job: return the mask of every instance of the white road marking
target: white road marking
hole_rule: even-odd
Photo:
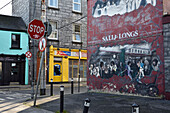
[[[0,97],[0,101],[6,100],[1,98]]]
[[[6,98],[11,100],[15,98],[7,97]]]

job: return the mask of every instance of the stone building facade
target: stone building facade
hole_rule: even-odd
[[[165,73],[165,92],[170,92],[170,81],[169,83],[170,79],[170,44],[169,46],[170,40],[170,15],[165,15],[163,18],[163,29],[164,43],[164,59],[165,65],[164,63]]]
[[[86,19],[87,11],[87,1],[85,0],[79,0],[81,1],[80,6],[81,10],[79,11],[75,11],[73,8],[74,1],[77,1],[75,0],[55,0],[58,1],[58,5],[57,7],[50,5],[49,0],[44,0],[46,1],[47,11],[46,13],[48,21],[53,23],[54,21],[57,25],[58,31],[58,40],[54,39],[56,41],[50,41],[50,45],[51,44],[57,45],[58,43],[56,42],[59,42],[59,47],[77,48],[81,45],[83,49],[86,49],[86,44],[87,40],[86,36],[87,32],[87,17]],[[37,19],[41,19],[41,0],[25,0],[24,2],[21,0],[13,0],[12,5],[12,15],[17,16],[21,16],[27,25],[32,19],[36,18]],[[81,25],[80,26],[81,34],[80,32],[81,38],[82,39],[80,42],[82,42],[82,44],[76,42],[79,42],[79,41],[75,41],[75,43],[74,43],[73,38],[73,28],[75,24]]]
[[[52,44],[54,48],[67,48],[71,50],[72,49],[82,49],[86,50],[87,44],[87,0],[23,0],[12,0],[12,15],[22,17],[26,24],[28,25],[29,22],[34,19],[41,19],[42,11],[42,1],[45,1],[46,7],[46,20],[50,23],[52,27],[52,31],[51,35],[47,38],[47,55],[48,57],[49,55],[49,49]],[[31,50],[35,55],[34,59],[37,59],[38,49],[37,50],[38,45],[38,41],[36,39],[35,41],[35,46],[36,50],[33,52],[33,43],[30,43],[30,48]],[[36,75],[38,70],[34,71],[30,71],[33,72],[35,76]],[[31,69],[34,69],[33,65],[31,63]],[[36,60],[34,60],[34,64],[37,64]],[[48,65],[49,57],[47,59],[47,63]],[[32,40],[29,42],[33,42]]]

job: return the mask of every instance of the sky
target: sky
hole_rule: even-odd
[[[0,0],[0,7],[1,11],[0,9],[0,14],[7,15],[12,15],[12,3],[8,4],[7,6],[2,9],[1,8],[5,5],[11,1],[13,0]]]

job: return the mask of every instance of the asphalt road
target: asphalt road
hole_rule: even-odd
[[[16,113],[20,112],[25,113],[46,113],[46,112],[50,113],[50,111],[46,111],[37,109],[29,106],[24,106],[23,103],[24,103],[31,100],[31,87],[23,86],[21,87],[23,88],[10,88],[10,86],[8,87],[1,87],[0,90],[0,113]],[[70,84],[68,83],[66,84],[55,84],[53,89],[53,95],[59,95],[60,93],[60,85],[64,85],[65,87],[65,94],[70,94],[71,92]],[[50,85],[47,85],[46,90],[46,95],[40,96],[39,93],[40,90],[38,90],[38,98],[44,98],[48,96],[50,96]],[[86,86],[81,86],[80,89],[81,92],[87,92]],[[74,92],[75,94],[79,92],[78,91],[76,84],[75,83]]]

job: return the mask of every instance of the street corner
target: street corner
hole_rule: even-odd
[[[61,98],[57,95],[53,96],[48,97],[50,96],[41,97],[37,98],[36,103],[36,107],[38,107],[42,104],[48,103],[48,102]],[[27,106],[34,106],[34,99],[30,99],[28,100],[23,103],[23,104]]]

